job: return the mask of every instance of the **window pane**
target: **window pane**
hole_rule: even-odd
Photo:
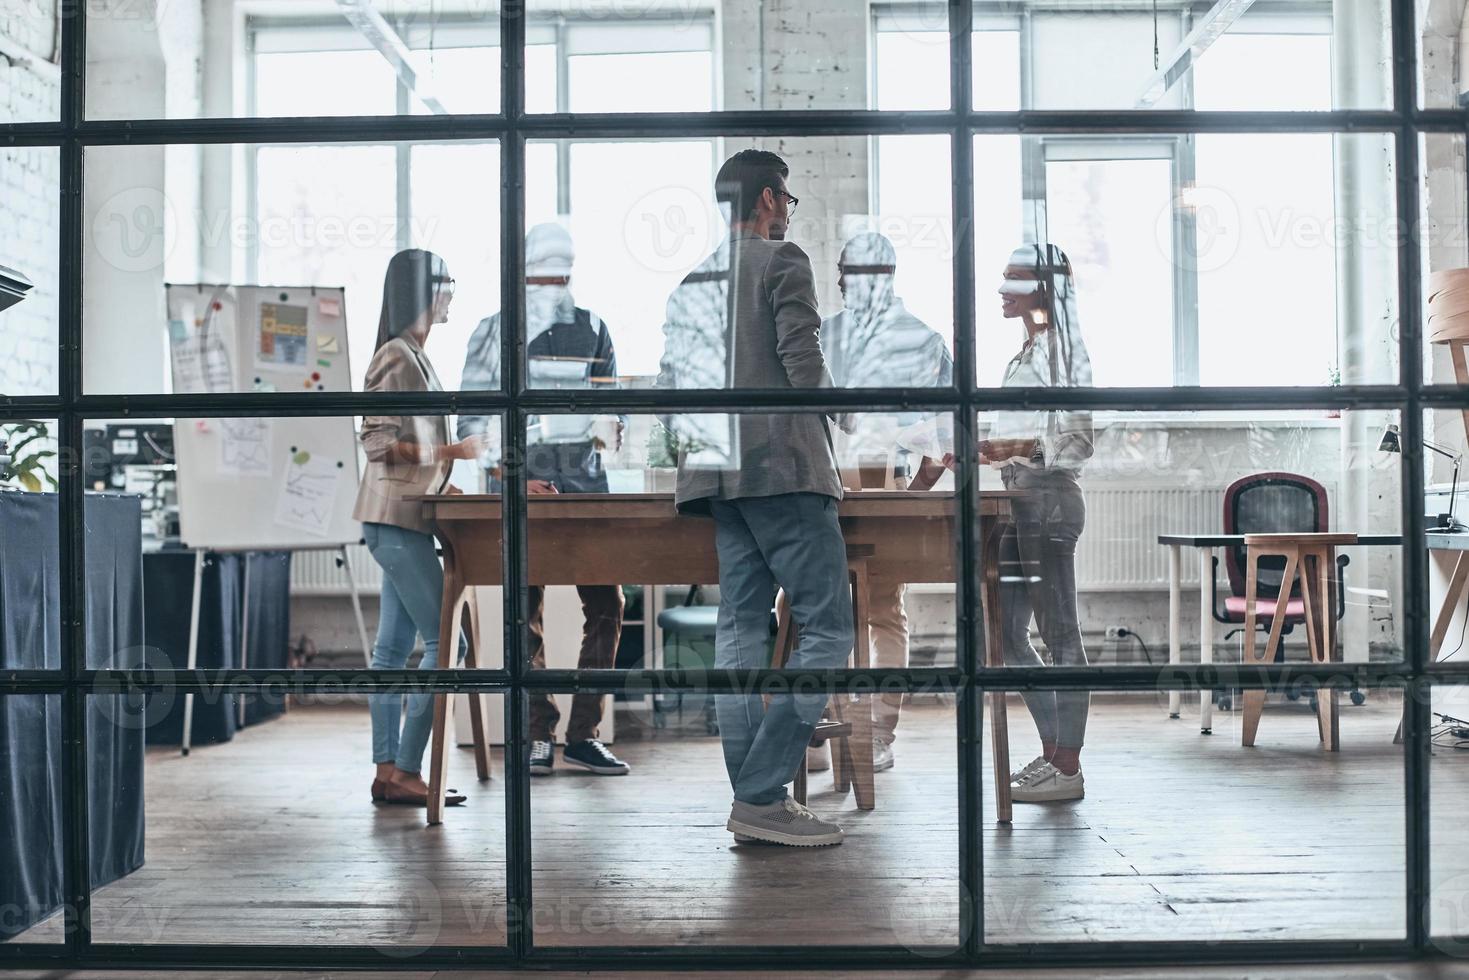
[[[1139,135],[1105,138],[980,136],[975,139],[978,378],[986,385],[1003,385],[1019,314],[991,296],[1016,244],[1048,241],[1069,259],[1080,341],[1088,351],[1092,383],[1100,386],[1283,385],[1389,384],[1397,380],[1396,267],[1399,239],[1394,190],[1385,161],[1392,159],[1392,137],[1378,134],[1198,134],[1179,137]],[[1453,156],[1445,153],[1428,194],[1453,198]],[[1452,268],[1461,237],[1440,231],[1431,262]],[[1455,205],[1446,206],[1442,226],[1451,229]]]
[[[972,35],[972,57],[973,105],[976,110],[1007,111],[1021,108],[1020,78],[1021,31],[985,29],[974,31]]]
[[[315,390],[360,390],[376,345],[388,260],[404,249],[426,249],[443,259],[454,289],[446,320],[432,329],[427,348],[444,388],[455,388],[474,326],[499,302],[499,151],[496,143],[458,141],[432,144],[101,147],[88,150],[85,334],[86,388],[94,392]],[[260,338],[280,325],[265,326],[261,304],[290,306],[316,346],[268,349]],[[214,373],[201,374],[200,345],[210,330],[225,358]],[[544,199],[543,182],[554,187],[554,166],[528,174],[530,198]],[[230,283],[270,284],[275,293],[250,285],[215,299],[205,291]],[[193,286],[197,309],[181,317],[183,291],[166,285]]]
[[[667,4],[652,4],[645,10],[625,10],[613,18],[571,19],[565,26],[570,112],[692,112],[711,109],[946,109],[949,105],[948,10],[939,3],[896,8],[864,3],[823,5],[806,2],[776,7],[726,3],[720,10],[675,9]],[[551,79],[526,78],[527,105],[542,113]],[[533,14],[526,26],[533,34],[541,23]]]
[[[262,10],[234,4],[135,4],[128,0],[105,0],[88,6],[87,114],[93,119],[385,115],[413,113],[495,113],[500,110],[499,2],[473,3],[450,13],[419,1],[380,0],[342,5],[285,4]]]
[[[1019,86],[1019,64],[1026,64],[1028,109],[1186,109],[1237,110],[1376,109],[1391,106],[1389,4],[1379,0],[1348,6],[1289,11],[1278,5],[1221,3],[1194,8],[1124,9],[1109,3],[1077,3],[1051,9],[1025,3],[976,5],[975,31],[998,31],[1024,20],[1020,37],[1025,59],[1013,63],[1012,84]],[[1015,103],[985,95],[1007,90],[982,88],[981,34],[975,34],[975,106],[994,109],[1015,108]]]
[[[1424,278],[1420,295],[1426,320],[1422,347],[1423,381],[1428,384],[1464,386],[1469,383],[1469,370],[1463,348],[1469,334],[1463,325],[1462,285],[1469,273],[1469,240],[1465,240],[1469,224],[1463,190],[1465,183],[1465,138],[1461,135],[1432,133],[1419,135],[1422,179],[1419,247]]]
[[[1167,160],[1113,160],[1048,161],[1046,165],[1046,198],[1048,239],[1066,243],[1078,286],[1088,284],[1088,341],[1096,384],[1135,386],[1167,385],[1172,375],[1173,355],[1171,286],[1172,274],[1168,250],[1159,246],[1154,229],[1135,220],[1137,213],[1157,215],[1167,213],[1171,183],[1171,163]]]
[[[723,288],[709,271],[727,259],[728,225],[712,193],[714,174],[726,158],[754,141],[724,140],[577,142],[570,145],[570,214],[530,226],[528,240],[527,328],[531,335],[532,386],[584,384],[614,376],[624,386],[710,387],[727,385],[722,364],[723,322],[702,319],[705,295]],[[841,315],[880,325],[892,359],[888,385],[946,385],[951,369],[951,246],[947,139],[941,136],[883,138],[888,161],[878,178],[868,163],[872,142],[863,138],[783,139],[774,145],[790,170],[788,189],[800,202],[785,230],[791,262],[809,262],[811,299],[829,341]],[[562,377],[557,371],[574,371],[563,361],[552,371],[535,346],[560,342],[540,337],[570,302],[604,324],[615,357],[583,378]],[[741,375],[733,383],[743,387],[787,385],[784,376],[759,380]],[[844,297],[837,266],[849,244],[851,273]],[[853,377],[844,384],[872,386]]]
[[[91,899],[93,934],[97,942],[157,945],[369,946],[393,957],[409,957],[438,945],[502,947],[506,940],[504,801],[505,771],[501,750],[486,748],[492,779],[477,779],[474,751],[460,745],[451,748],[447,779],[466,801],[448,809],[444,828],[465,851],[451,855],[430,844],[423,806],[391,804],[409,791],[395,782],[380,801],[371,762],[393,751],[384,734],[404,717],[401,692],[281,699],[278,695],[243,691],[193,698],[194,749],[181,759],[177,742],[187,695],[164,690],[140,698],[107,694],[91,698],[96,723],[91,750],[95,767],[108,766],[118,806],[92,806],[93,843],[127,833],[137,861],[102,883]],[[217,800],[207,819],[200,819],[200,799]],[[483,694],[486,715],[503,697]],[[414,738],[405,723],[398,753]],[[462,695],[455,716],[469,715]],[[126,749],[126,768],[117,764]]]
[[[5,189],[0,201],[0,392],[9,395],[44,395],[58,392],[60,171],[59,151],[53,148],[6,147],[0,150],[0,185]],[[5,70],[0,58],[0,74]]]
[[[575,56],[569,59],[571,112],[686,112],[707,111],[712,108],[711,72],[712,58],[708,51],[611,54]]]
[[[5,751],[0,754],[0,817],[7,829],[0,843],[0,943],[62,944],[65,940],[63,865],[62,734],[61,697],[57,695],[0,695],[0,732],[5,733]],[[112,860],[99,860],[94,842],[94,874],[107,881],[137,858],[135,836],[125,827],[113,829],[101,842],[117,847]],[[120,801],[94,778],[88,790],[104,806]],[[141,751],[121,754],[124,765],[141,765]],[[5,506],[7,494],[0,494],[0,509]],[[0,646],[0,665],[8,651]]]
[[[1469,904],[1469,872],[1461,845],[1464,834],[1463,823],[1457,819],[1463,805],[1460,798],[1462,784],[1456,767],[1462,760],[1457,750],[1465,748],[1465,719],[1469,714],[1469,693],[1463,685],[1443,684],[1428,689],[1430,717],[1429,722],[1433,748],[1429,766],[1432,859],[1426,915],[1430,926],[1432,946],[1451,956],[1463,955]],[[1455,554],[1445,551],[1433,551],[1430,558],[1434,583],[1432,614],[1437,614]],[[1454,616],[1442,653],[1462,658],[1463,614]]]
[[[1403,941],[1405,926],[1402,748],[1392,742],[1403,699],[1399,688],[1361,689],[1364,704],[1354,705],[1350,690],[1336,693],[1340,751],[1322,748],[1314,706],[1329,699],[1311,685],[1267,694],[1254,748],[1241,747],[1241,693],[1228,691],[1231,711],[1216,711],[1213,736],[1201,735],[1190,719],[1194,694],[1181,720],[1166,714],[1167,694],[1092,692],[1080,769],[1085,797],[1042,804],[1021,802],[1027,791],[1017,785],[1012,825],[996,828],[993,802],[985,800],[985,940],[996,943],[1065,942],[1100,944],[1133,941]],[[1088,693],[1038,690],[1008,697],[1011,768],[1022,769],[1040,750],[1030,715],[1052,697],[1063,716]],[[1043,776],[1028,793],[1073,793],[1075,783]],[[1138,820],[1137,798],[1144,791],[1157,801],[1146,820]],[[1349,823],[1317,820],[1324,806],[1352,819]],[[1141,769],[1147,773],[1147,791],[1127,784]]]
[[[60,118],[61,17],[57,15],[55,2],[18,2],[6,4],[0,16],[0,49],[5,53],[0,59],[0,124],[55,121]]]

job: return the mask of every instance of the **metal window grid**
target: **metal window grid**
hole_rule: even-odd
[[[0,417],[56,419],[62,453],[60,527],[62,670],[0,673],[0,694],[54,694],[62,698],[65,942],[0,944],[0,963],[8,967],[303,968],[334,966],[416,969],[461,966],[655,968],[972,966],[1071,965],[1374,959],[1441,955],[1429,936],[1429,708],[1426,695],[1433,684],[1469,684],[1469,663],[1427,664],[1427,559],[1423,542],[1422,410],[1469,407],[1469,392],[1423,383],[1419,250],[1412,244],[1398,249],[1399,379],[1393,384],[1318,389],[1202,388],[1025,390],[976,387],[974,337],[972,135],[1278,132],[1382,132],[1396,137],[1396,211],[1416,229],[1419,212],[1419,137],[1424,133],[1469,134],[1469,109],[1419,109],[1414,0],[1391,0],[1393,108],[1323,112],[1063,111],[973,112],[969,36],[974,0],[949,0],[951,109],[943,111],[739,111],[686,114],[527,115],[524,110],[525,7],[512,0],[501,9],[503,111],[499,115],[92,121],[85,119],[86,4],[63,4],[61,121],[0,124],[0,139],[12,145],[60,148],[60,369],[57,395],[0,397]],[[506,670],[421,672],[207,670],[142,673],[85,669],[83,484],[77,466],[86,418],[375,414],[474,410],[501,416],[508,451],[524,452],[526,415],[560,411],[716,411],[909,408],[954,410],[962,431],[972,431],[976,410],[1031,407],[1170,410],[1393,409],[1402,412],[1403,662],[1295,667],[1224,665],[996,668],[981,666],[976,497],[959,493],[959,660],[954,669],[714,672],[693,676],[677,671],[528,672],[523,662],[527,536],[524,472],[505,485],[504,574],[505,628]],[[522,330],[504,333],[501,392],[172,395],[88,395],[81,389],[85,148],[104,145],[500,139],[502,308],[508,322],[522,324],[523,181],[526,140],[587,137],[868,135],[939,132],[951,136],[956,387],[948,390],[616,391],[595,394],[525,389]],[[536,947],[533,935],[527,721],[529,691],[731,690],[753,683],[776,685],[815,679],[833,691],[886,682],[957,693],[960,945],[946,950],[898,946],[590,947]],[[93,942],[90,929],[85,710],[87,696],[123,690],[217,691],[223,684],[278,691],[413,689],[498,692],[507,696],[507,946],[435,947],[407,958],[373,947],[106,944]],[[1130,691],[1272,686],[1289,677],[1334,686],[1401,686],[1407,690],[1404,768],[1406,935],[1400,940],[1047,943],[996,944],[984,939],[982,738],[982,693],[1036,687]],[[958,441],[959,486],[970,487],[978,462],[973,439]]]

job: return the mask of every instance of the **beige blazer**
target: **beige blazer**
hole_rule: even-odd
[[[399,458],[393,448],[399,442],[419,445],[425,460],[433,460],[435,447],[449,444],[448,420],[442,416],[369,416],[364,418],[359,437],[368,458],[352,517],[361,522],[388,524],[424,533],[431,533],[431,526],[421,515],[421,504],[405,500],[408,496],[444,492],[453,463],[408,463]],[[442,386],[423,350],[410,340],[400,336],[383,345],[374,355],[365,380],[365,391],[442,391]]]

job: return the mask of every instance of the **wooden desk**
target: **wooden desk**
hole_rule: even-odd
[[[1425,543],[1429,551],[1457,552],[1454,567],[1449,580],[1444,598],[1435,617],[1430,638],[1428,654],[1430,663],[1437,662],[1450,624],[1454,614],[1469,590],[1469,531],[1436,531],[1430,530],[1425,535]],[[1402,723],[1400,722],[1394,738],[1394,745],[1402,742]]]
[[[713,520],[676,515],[672,494],[544,494],[529,497],[528,584],[717,584],[718,568]],[[908,583],[954,583],[957,524],[953,494],[936,492],[850,491],[838,510],[846,544],[872,546],[869,568]],[[500,495],[457,494],[419,497],[425,517],[433,523],[444,552],[445,582],[440,641],[441,668],[451,668],[458,648],[468,587],[502,584],[502,528]],[[998,529],[1010,519],[1013,491],[982,491],[979,506],[987,658],[990,665],[1003,664],[998,611]],[[989,695],[995,772],[997,820],[1010,821],[1008,742],[1004,694]],[[430,768],[429,824],[441,823],[450,699],[442,694],[436,698]],[[477,748],[483,741],[482,726],[475,726]]]

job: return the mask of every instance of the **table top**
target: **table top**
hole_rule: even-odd
[[[529,495],[527,513],[529,519],[666,518],[676,516],[673,493],[632,493],[586,494],[556,493]],[[955,498],[951,491],[892,491],[865,490],[846,492],[839,505],[839,515],[844,518],[894,517],[907,518],[953,518]],[[425,504],[427,514],[435,517],[492,518],[500,515],[500,494],[448,494],[444,495],[414,495],[407,498]],[[980,492],[981,509],[994,513],[996,506],[1023,495],[1024,491],[986,490]]]
[[[1244,544],[1247,535],[1205,534],[1166,534],[1158,536],[1157,540],[1160,545],[1175,545],[1191,547],[1226,547]],[[1356,544],[1362,546],[1393,546],[1402,544],[1402,536],[1395,534],[1363,534],[1356,536]],[[1464,537],[1469,538],[1468,533]]]
[[[1442,531],[1431,531],[1425,534],[1426,546],[1431,550],[1469,550],[1469,531],[1458,531],[1454,532]]]

